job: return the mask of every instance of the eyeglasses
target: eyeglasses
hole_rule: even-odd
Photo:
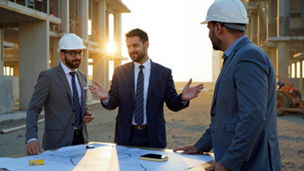
[[[80,56],[84,55],[83,54],[83,51],[63,51],[63,53],[68,54],[73,57]]]

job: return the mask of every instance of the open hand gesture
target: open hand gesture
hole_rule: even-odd
[[[190,86],[192,82],[192,80],[191,78],[185,86],[182,93],[182,100],[187,101],[192,99],[198,96],[198,95],[204,87],[204,85],[202,84],[196,85],[198,86],[190,87]]]
[[[93,81],[93,82],[95,86],[91,85],[89,85],[89,89],[93,96],[98,98],[102,100],[108,100],[109,98],[109,96],[107,90],[97,82],[95,81]]]

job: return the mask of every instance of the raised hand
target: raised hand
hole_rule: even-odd
[[[202,84],[197,85],[193,87],[190,87],[191,83],[192,83],[192,79],[191,78],[185,86],[182,93],[182,100],[187,101],[192,99],[198,96],[198,95],[204,87],[204,85]]]
[[[102,100],[108,100],[109,98],[109,96],[107,90],[97,82],[95,81],[93,81],[93,82],[95,86],[91,85],[89,85],[89,89],[93,96],[98,98]]]

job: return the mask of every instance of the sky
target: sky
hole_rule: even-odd
[[[207,11],[213,0],[121,0],[131,11],[131,13],[122,14],[122,55],[129,58],[125,42],[125,33],[134,28],[139,28],[147,32],[149,39],[149,45],[148,54],[152,61],[158,63],[171,69],[174,81],[187,81],[191,78],[196,82],[207,82],[212,80],[212,46],[208,36],[208,30],[206,25],[199,24],[206,18]],[[124,62],[129,62],[130,60]]]

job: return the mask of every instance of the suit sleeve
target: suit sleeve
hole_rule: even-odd
[[[195,146],[201,151],[204,152],[209,152],[212,148],[212,143],[211,138],[210,127],[209,127],[202,136],[194,145]]]
[[[118,70],[117,68],[116,68],[113,75],[111,87],[109,91],[109,93],[108,91],[110,97],[108,102],[107,103],[103,103],[102,99],[101,102],[101,103],[104,108],[111,110],[115,109],[119,104],[119,100],[118,96],[119,90],[119,83],[117,74]]]
[[[238,120],[236,124],[235,131],[232,141],[228,148],[219,162],[223,164],[227,168],[230,170],[235,170],[241,168],[242,164],[246,162],[248,156],[255,144],[262,127],[264,125],[267,106],[268,74],[269,65],[264,57],[260,52],[256,51],[252,51],[245,54],[250,54],[250,58],[248,55],[241,55],[243,59],[242,59],[237,63],[236,70],[234,76],[236,88],[238,108]]]
[[[165,100],[167,106],[170,110],[174,111],[178,111],[189,106],[189,101],[185,104],[183,103],[181,98],[181,94],[179,95],[177,94],[174,83],[171,72],[171,70],[169,70],[168,75],[167,84],[167,88]]]
[[[49,79],[47,79],[47,76],[45,72],[41,72],[38,78],[37,84],[35,86],[34,90],[29,106],[27,113],[26,122],[26,140],[28,140],[32,138],[38,138],[37,131],[38,133],[38,124],[37,126],[38,117],[41,111],[43,106],[45,103],[49,93]]]

